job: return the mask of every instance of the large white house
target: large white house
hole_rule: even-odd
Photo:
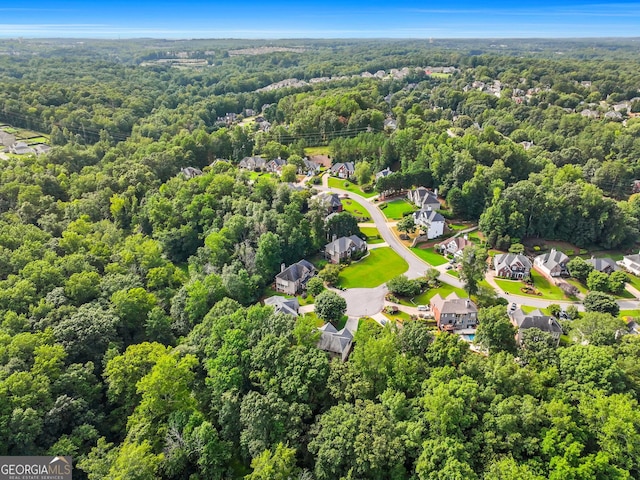
[[[437,211],[429,209],[425,209],[414,213],[413,215],[415,224],[421,228],[427,235],[428,240],[442,236],[444,232],[445,218]]]
[[[566,266],[569,260],[568,256],[562,252],[554,249],[551,249],[548,253],[537,256],[534,260],[534,264],[537,269],[547,276],[552,277],[556,277],[568,274],[568,271]]]
[[[620,264],[627,270],[635,275],[640,276],[640,253],[638,254],[624,256]]]

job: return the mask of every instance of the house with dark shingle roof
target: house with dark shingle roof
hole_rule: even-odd
[[[288,298],[281,296],[273,296],[265,299],[264,302],[265,305],[273,306],[276,313],[282,313],[291,315],[297,318],[298,314],[299,304],[297,298]]]
[[[343,211],[343,205],[340,199],[338,194],[327,192],[322,192],[317,195],[313,197],[315,201],[321,204],[326,210],[327,214],[338,213]]]
[[[280,174],[282,170],[282,167],[286,165],[287,163],[286,161],[280,158],[276,158],[271,160],[266,163],[265,168],[267,172]]]
[[[190,179],[194,178],[203,174],[202,170],[199,169],[194,167],[186,167],[181,169],[181,173],[187,178],[185,179]]]
[[[516,337],[519,344],[522,344],[522,332],[528,329],[535,328],[548,333],[553,337],[556,342],[557,347],[562,333],[562,328],[556,319],[553,317],[545,315],[538,309],[535,310],[529,313],[525,313],[521,308],[519,308],[510,313],[510,319],[512,323],[518,330]]]
[[[433,210],[439,210],[441,207],[440,203],[437,197],[437,192],[433,192],[429,190],[424,187],[419,187],[415,189],[408,192],[408,199],[421,209],[426,210],[430,209]]]
[[[353,345],[353,335],[346,327],[338,331],[331,323],[327,323],[319,328],[321,335],[317,347],[321,350],[328,352],[331,356],[338,357],[344,362],[348,357]]]
[[[534,266],[537,267],[540,272],[549,277],[557,277],[568,274],[567,266],[566,266],[569,260],[568,256],[562,252],[552,248],[548,253],[537,256],[534,260]]]
[[[430,306],[439,329],[452,332],[454,331],[475,328],[478,323],[478,307],[469,299],[458,298],[457,293],[453,292],[444,298],[438,293],[430,300]]]
[[[265,170],[267,161],[263,158],[259,156],[254,156],[252,157],[246,157],[241,160],[238,165],[241,168],[251,170]]]
[[[363,254],[367,251],[367,243],[355,235],[347,237],[342,237],[335,239],[325,246],[325,257],[331,263],[338,264],[355,256]]]
[[[380,178],[383,178],[393,173],[388,167],[376,173],[375,178],[376,180]]]
[[[429,209],[422,210],[413,213],[414,223],[422,229],[426,234],[428,239],[436,238],[442,236],[444,232],[445,219],[438,211]]]
[[[586,261],[588,263],[593,266],[594,270],[608,274],[613,273],[616,269],[616,264],[614,260],[610,258],[605,257],[601,258],[592,257]]]
[[[314,276],[317,271],[313,264],[305,260],[301,260],[287,268],[282,264],[280,273],[275,276],[275,290],[290,295],[294,295],[303,290],[306,286],[306,284],[310,278]]]
[[[332,175],[345,179],[349,179],[355,172],[355,168],[353,162],[347,162],[343,163],[337,163],[332,166],[330,171]]]
[[[530,260],[525,255],[512,253],[498,254],[494,258],[494,268],[496,272],[496,276],[511,279],[521,279],[526,278],[529,276],[532,265]]]
[[[625,255],[620,263],[624,268],[635,275],[640,276],[640,254],[635,254],[633,255]]]

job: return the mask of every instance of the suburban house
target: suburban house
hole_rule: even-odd
[[[24,142],[20,141],[18,141],[10,147],[10,153],[18,155],[28,154],[31,153],[35,153],[35,151]]]
[[[640,254],[636,254],[634,255],[625,255],[622,259],[619,264],[635,275],[640,275]]]
[[[37,144],[32,146],[33,149],[37,155],[45,154],[49,152],[51,148],[49,145],[45,144]]]
[[[386,118],[383,123],[383,126],[385,130],[396,130],[397,128],[397,122],[395,119],[391,118]]]
[[[383,178],[393,173],[388,167],[376,173],[375,178],[375,180],[378,180],[379,178]]]
[[[298,171],[299,174],[303,174],[309,176],[315,175],[315,174],[319,173],[320,169],[320,165],[306,158],[303,159],[304,167],[299,168]]]
[[[466,235],[462,237],[456,237],[448,239],[445,243],[440,243],[440,248],[441,252],[445,255],[449,254],[453,256],[458,259],[462,258],[463,250],[468,246],[473,244],[473,242],[469,240]]]
[[[429,190],[424,187],[419,187],[416,189],[408,192],[408,199],[421,209],[427,210],[427,209],[431,208],[431,210],[439,210],[441,206],[438,200],[437,196],[437,192],[433,192]]]
[[[519,308],[510,313],[510,318],[512,323],[518,330],[516,335],[517,343],[522,344],[522,332],[527,329],[535,328],[548,333],[553,337],[557,347],[562,333],[562,328],[556,319],[553,317],[542,314],[540,310],[537,309],[529,313],[525,313],[522,309]]]
[[[322,192],[315,196],[315,200],[325,208],[328,214],[343,212],[343,205],[340,199],[338,194],[326,192]]]
[[[186,167],[181,169],[181,173],[187,178],[185,179],[190,179],[194,178],[203,174],[202,170],[199,169],[194,167]]]
[[[591,258],[585,261],[593,266],[594,270],[608,274],[610,274],[616,271],[616,264],[614,260],[610,258],[602,257],[604,258],[596,258],[592,256]]]
[[[294,295],[304,289],[308,280],[315,275],[316,270],[313,264],[305,260],[301,260],[287,268],[282,264],[280,273],[275,276],[275,290],[287,294]]]
[[[353,162],[346,162],[344,163],[338,163],[334,164],[331,168],[331,174],[340,178],[347,179],[351,177],[355,172],[355,168]]]
[[[297,298],[288,298],[281,296],[273,296],[265,299],[264,302],[265,305],[273,306],[276,313],[282,313],[291,315],[297,318],[298,314],[299,304]]]
[[[318,349],[328,352],[333,357],[338,357],[345,362],[351,350],[353,345],[353,334],[345,327],[339,331],[330,323],[327,323],[319,328],[321,335],[317,345]]]
[[[254,156],[252,157],[246,157],[241,160],[238,165],[241,168],[251,170],[264,170],[266,166],[267,161],[263,158],[259,156]]]
[[[280,174],[283,166],[287,164],[286,160],[284,160],[280,158],[276,158],[269,161],[265,164],[265,169],[267,172]]]
[[[497,276],[500,277],[512,279],[521,279],[526,278],[529,276],[532,265],[530,260],[525,255],[510,253],[503,254],[497,255],[494,258],[494,268]]]
[[[422,210],[413,213],[414,221],[415,225],[419,226],[426,234],[428,239],[436,238],[444,234],[445,218],[436,210],[427,209],[426,210]]]
[[[438,294],[433,297],[430,302],[430,307],[439,328],[441,330],[453,332],[454,331],[475,328],[479,322],[477,316],[478,310],[476,306],[471,300],[459,298],[454,291],[445,298]]]
[[[635,254],[633,255],[624,256],[620,264],[627,270],[635,275],[640,275],[640,254]]]
[[[562,252],[552,248],[549,252],[538,256],[534,260],[534,266],[537,267],[540,272],[549,277],[558,277],[562,275],[567,275],[568,271],[566,266],[569,260],[568,256]]]
[[[352,236],[335,239],[330,243],[325,246],[325,256],[330,263],[338,264],[353,257],[358,254],[364,254],[367,250],[367,243],[355,235],[350,235]]]

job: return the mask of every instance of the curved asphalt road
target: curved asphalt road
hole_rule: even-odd
[[[334,191],[340,194],[345,194],[360,203],[368,212],[385,242],[408,263],[409,267],[405,274],[411,279],[423,276],[427,268],[437,268],[441,273],[438,281],[463,289],[463,283],[458,279],[446,273],[446,265],[434,267],[418,257],[398,239],[388,226],[386,218],[378,207],[367,199],[355,193],[336,188],[327,187],[328,175],[323,175],[323,186],[313,186],[320,191]],[[387,292],[385,284],[371,289],[355,288],[339,292],[347,301],[347,315],[352,316],[360,316],[371,315],[380,311],[384,305],[384,297]],[[511,294],[507,294],[500,289],[496,289],[497,294],[508,301],[537,308],[546,308],[552,304],[558,304],[565,308],[570,305],[576,305],[580,311],[584,309],[581,303],[568,301],[546,300]],[[618,303],[621,310],[640,309],[640,302],[636,300],[619,300]],[[497,285],[492,285],[495,289]]]

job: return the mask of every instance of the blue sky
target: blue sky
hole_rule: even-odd
[[[640,36],[640,2],[588,3],[581,1],[477,1],[465,0],[454,3],[395,0],[278,0],[208,1],[200,0],[168,1],[122,0],[101,2],[64,0],[57,2],[33,0],[29,2],[3,2],[5,6],[0,6],[0,37],[60,37],[115,38],[150,37],[165,38],[470,38],[585,37],[619,37]]]

